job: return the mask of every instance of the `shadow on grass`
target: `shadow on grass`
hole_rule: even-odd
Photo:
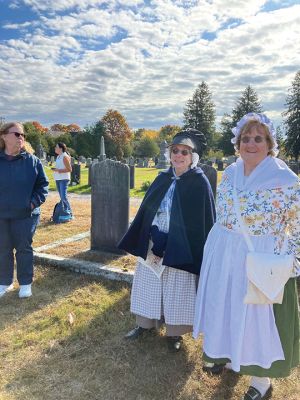
[[[28,363],[23,367],[16,370],[12,378],[5,386],[5,393],[10,395],[13,400],[81,400],[85,399],[94,400],[173,400],[179,398],[182,391],[194,368],[193,364],[189,362],[185,348],[178,353],[170,353],[167,346],[166,339],[159,334],[148,334],[134,342],[127,341],[122,337],[134,324],[134,319],[129,310],[129,293],[128,286],[123,283],[114,283],[96,279],[107,292],[107,298],[99,299],[99,312],[87,323],[81,326],[76,326],[76,320],[68,336],[53,346],[47,346],[34,358],[34,362]],[[76,299],[79,307],[81,299]]]
[[[209,399],[212,400],[226,400],[233,399],[234,397],[235,388],[239,380],[240,376],[240,375],[231,371],[225,371],[221,376],[218,383],[215,388],[213,393]]]
[[[82,287],[83,288],[91,282],[94,279],[85,275],[78,275],[76,279],[70,279],[70,272],[62,270],[58,271],[50,267],[43,267],[39,268],[36,268],[34,280],[32,287],[33,296],[26,299],[18,299],[18,289],[13,290],[0,299],[0,331],[10,325],[32,313],[43,308],[52,303],[56,302],[72,293],[75,290]]]
[[[136,262],[136,259],[132,256],[127,253],[122,254],[118,254],[107,252],[95,250],[87,250],[85,251],[79,252],[69,257],[70,259],[74,258],[75,259],[79,259],[87,261],[96,262],[103,264],[107,264],[112,263],[117,266],[121,268],[126,266],[128,264],[134,262],[134,266]],[[122,265],[120,265],[120,261],[122,261]],[[134,258],[134,261],[129,260]]]

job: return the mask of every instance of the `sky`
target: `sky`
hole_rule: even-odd
[[[90,125],[101,119],[108,109],[118,110],[126,119],[130,128],[158,129],[167,124],[182,125],[184,108],[199,84],[204,81],[208,84],[216,109],[217,125],[225,113],[230,113],[244,90],[249,84],[256,91],[265,112],[277,126],[281,123],[287,94],[296,73],[300,68],[300,1],[284,0],[171,0],[0,0],[0,116],[7,121],[38,121],[47,128],[56,123],[70,124],[75,123],[83,127]]]

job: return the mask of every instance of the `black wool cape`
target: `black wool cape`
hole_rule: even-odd
[[[199,275],[203,253],[203,249],[207,236],[215,221],[215,212],[214,199],[209,181],[204,174],[201,168],[197,167],[189,170],[177,179],[171,209],[169,230],[167,242],[163,260],[164,265]],[[124,236],[119,243],[118,247],[134,255],[146,259],[148,250],[151,225],[160,204],[170,186],[175,179],[173,174],[172,167],[170,169],[159,174],[147,191],[135,218]]]

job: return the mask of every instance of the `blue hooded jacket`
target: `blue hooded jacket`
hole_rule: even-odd
[[[48,193],[48,187],[49,183],[44,171],[42,164],[37,157],[24,151],[10,159],[2,150],[0,153],[0,219],[19,219],[29,217],[33,213],[38,213],[40,205],[45,202],[46,197]],[[34,205],[35,209],[32,212],[31,203]]]

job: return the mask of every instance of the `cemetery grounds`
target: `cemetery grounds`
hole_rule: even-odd
[[[16,289],[1,299],[0,316],[0,356],[0,400],[177,400],[239,400],[248,386],[248,378],[228,372],[219,377],[212,377],[202,372],[201,349],[201,339],[194,341],[190,335],[185,335],[183,349],[178,353],[172,353],[168,350],[163,328],[160,332],[146,334],[144,338],[135,342],[128,342],[123,339],[124,334],[135,325],[134,317],[129,313],[130,299],[130,284],[106,280],[51,267],[36,265],[32,298],[21,300],[17,298]],[[34,240],[34,248],[90,231],[90,196],[72,195],[70,200],[76,219],[70,223],[59,225],[59,229],[49,221],[54,205],[58,200],[58,193],[52,192],[43,207],[41,222]],[[126,270],[134,268],[136,259],[132,256],[116,256],[89,251],[89,236],[81,240],[68,242],[43,252],[94,261]],[[274,400],[298,400],[300,391],[300,367],[288,379],[274,380]],[[148,176],[140,178],[140,184],[147,180],[153,180],[158,171],[142,171]],[[130,216],[135,216],[140,200],[131,200]],[[76,193],[89,193],[84,181]],[[75,186],[70,191],[76,192]]]

